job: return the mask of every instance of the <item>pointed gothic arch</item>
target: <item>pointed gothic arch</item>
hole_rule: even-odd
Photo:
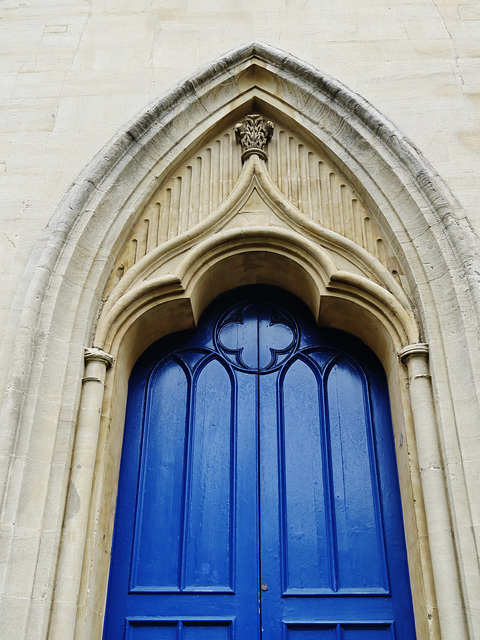
[[[191,326],[215,294],[249,281],[281,285],[302,297],[321,321],[357,334],[377,352],[389,376],[418,632],[421,638],[475,638],[480,631],[472,604],[479,601],[480,587],[474,523],[480,520],[466,424],[478,419],[478,349],[479,287],[474,275],[478,251],[462,210],[422,156],[373,107],[339,83],[286,54],[254,42],[233,51],[149,107],[112,140],[85,169],[58,208],[38,248],[17,302],[23,307],[4,405],[5,437],[12,447],[11,462],[4,509],[12,529],[6,553],[15,558],[21,537],[13,525],[21,520],[23,499],[29,487],[29,459],[41,462],[36,478],[42,497],[34,510],[42,532],[35,540],[36,556],[21,559],[33,582],[25,590],[35,595],[25,615],[25,637],[100,637],[126,387],[132,364],[146,345],[167,332]],[[345,235],[309,219],[264,174],[263,165],[253,157],[245,163],[237,196],[232,191],[202,219],[182,229],[129,266],[119,283],[115,283],[116,262],[141,214],[185,160],[253,108],[297,131],[335,166],[373,216],[382,240],[388,243],[404,275],[400,285],[383,261]],[[253,181],[278,220],[289,218],[275,230],[269,223],[244,227],[225,224],[230,212],[241,213]],[[83,350],[88,345],[82,391]],[[408,364],[409,390],[406,373],[398,357]]]

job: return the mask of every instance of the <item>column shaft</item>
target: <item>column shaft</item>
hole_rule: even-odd
[[[66,640],[73,637],[77,610],[78,594],[80,585],[88,522],[89,508],[97,449],[106,373],[114,360],[101,349],[85,349],[85,366],[80,407],[76,430],[71,472],[61,542],[60,552],[49,637],[53,639]]]
[[[445,473],[436,420],[428,359],[428,348],[425,343],[407,346],[400,354],[401,359],[407,367],[411,405],[415,428],[416,440],[424,501],[436,596],[442,638],[468,639],[468,634],[459,585],[460,581],[456,557],[446,485]]]

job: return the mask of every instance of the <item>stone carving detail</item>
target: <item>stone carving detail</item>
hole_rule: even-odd
[[[230,128],[210,140],[173,173],[154,194],[138,219],[130,235],[119,256],[107,290],[111,288],[133,265],[155,248],[185,232],[196,224],[201,222],[221,204],[230,194],[240,175],[241,163],[232,129]]]
[[[273,136],[274,126],[272,122],[265,119],[259,114],[251,114],[246,116],[242,123],[238,123],[235,127],[235,133],[237,142],[241,145],[243,150],[242,155],[242,161],[245,161],[250,155],[254,154],[259,155],[262,159],[267,160],[267,155],[265,149],[268,143]]]
[[[286,198],[308,218],[325,228],[337,232],[365,249],[385,266],[402,285],[406,285],[393,248],[365,203],[331,160],[321,150],[302,138],[295,132],[276,124],[276,132],[268,145],[268,171],[273,181]],[[106,295],[132,266],[157,247],[187,231],[212,214],[231,193],[240,176],[242,164],[231,125],[211,139],[175,170],[153,195],[139,217],[119,255],[106,290]],[[263,149],[251,147],[251,153],[264,153]]]

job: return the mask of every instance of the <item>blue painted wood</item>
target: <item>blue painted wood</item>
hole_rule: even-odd
[[[155,621],[151,621],[140,624],[128,623],[127,624],[125,636],[126,640],[177,640],[178,630],[178,624],[175,622],[167,622],[159,623]]]
[[[332,590],[334,586],[334,563],[331,551],[331,511],[328,472],[326,468],[324,432],[322,417],[323,412],[320,376],[309,361],[301,357],[293,360],[279,380],[279,442],[281,457],[279,477],[282,491],[280,515],[282,519],[282,540],[284,548],[284,563],[283,590],[320,589]],[[299,416],[302,416],[302,437],[298,437]]]
[[[156,618],[148,619],[149,618],[139,619],[131,618],[127,620],[126,632],[125,636],[126,640],[231,640],[232,636],[232,620],[220,620],[200,618],[194,619],[183,618],[180,620],[160,619]]]
[[[393,640],[394,636],[394,631],[392,623],[382,624],[370,624],[365,624],[340,625],[332,624],[291,624],[287,625],[287,634],[286,636],[288,640],[388,640]]]
[[[412,640],[415,636],[386,380],[378,361],[368,349],[347,334],[317,328],[308,310],[298,300],[276,289],[249,286],[218,299],[204,314],[196,331],[171,335],[150,347],[135,366],[130,382],[104,636],[105,640],[124,638],[136,640],[278,640],[364,640]]]
[[[336,556],[339,589],[371,592],[375,589],[387,593],[388,587],[385,565],[385,549],[382,532],[375,453],[373,445],[367,382],[362,371],[357,369],[347,358],[341,357],[333,362],[326,374],[326,423],[331,471]]]
[[[214,358],[201,367],[194,384],[190,423],[194,428],[190,430],[190,445],[188,449],[184,551],[184,574],[181,585],[189,589],[232,589],[233,537],[233,515],[235,507],[234,480],[235,461],[234,454],[235,435],[233,381],[224,365]]]
[[[184,480],[186,464],[184,457],[187,433],[187,411],[190,383],[188,370],[177,360],[169,358],[158,367],[151,376],[145,406],[145,420],[135,523],[130,584],[130,590],[140,591],[154,588],[176,590],[180,588],[181,555],[179,541],[182,535]],[[163,544],[157,544],[160,529],[162,533]],[[168,391],[175,388],[175,395]]]

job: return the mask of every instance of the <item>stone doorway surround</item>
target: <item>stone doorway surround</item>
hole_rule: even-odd
[[[323,326],[333,326],[357,335],[378,354],[388,377],[418,639],[480,639],[480,573],[477,553],[480,516],[478,481],[479,437],[479,318],[478,247],[462,211],[439,177],[408,141],[369,104],[337,82],[283,52],[255,42],[227,54],[141,113],[87,166],[56,211],[27,273],[18,302],[23,308],[2,416],[2,474],[6,489],[3,502],[2,567],[2,622],[9,637],[36,639],[101,639],[128,378],[133,364],[147,346],[169,332],[193,327],[212,298],[239,285],[260,283],[280,286],[302,298]],[[236,123],[257,112],[274,125],[274,136],[264,149],[242,156],[233,136]]]

